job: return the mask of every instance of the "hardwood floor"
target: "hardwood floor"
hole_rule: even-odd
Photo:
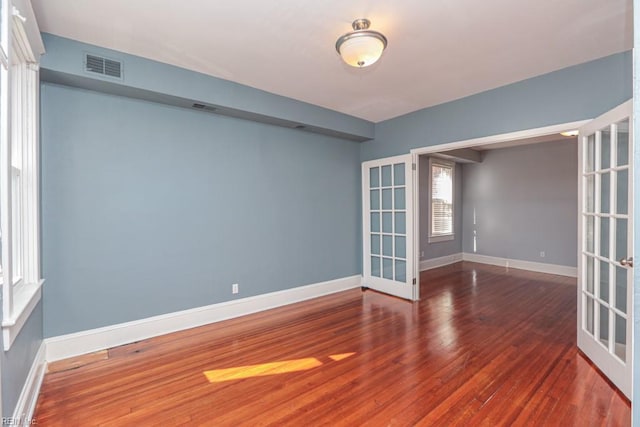
[[[72,363],[58,365],[74,368],[46,374],[36,412],[37,425],[117,426],[176,425],[294,425],[396,426],[435,425],[495,426],[499,425],[630,426],[630,404],[576,349],[576,296],[575,279],[464,262],[422,273],[421,302],[412,303],[368,291],[354,290],[111,349],[106,357],[89,357],[85,366]]]

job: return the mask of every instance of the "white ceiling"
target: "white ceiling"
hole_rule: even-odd
[[[632,0],[626,0],[356,0],[352,1],[336,0],[188,0],[32,0],[41,30],[58,35],[175,65],[325,107],[375,122],[629,49],[632,45]],[[363,17],[371,19],[372,28],[385,34],[390,42],[381,60],[369,68],[357,70],[342,63],[334,48],[337,37],[351,29],[351,21]]]

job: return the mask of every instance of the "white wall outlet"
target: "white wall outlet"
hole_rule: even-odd
[[[421,256],[420,254],[421,258],[424,258],[424,251],[421,251]]]
[[[541,258],[545,258],[546,254],[545,251],[540,251],[540,256]]]
[[[232,284],[232,294],[238,294],[239,290],[239,286],[236,282],[236,284]]]

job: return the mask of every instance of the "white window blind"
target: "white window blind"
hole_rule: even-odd
[[[431,160],[430,165],[431,197],[430,214],[430,236],[434,237],[443,236],[449,236],[453,235],[453,213],[454,209],[453,200],[453,192],[454,164]]]

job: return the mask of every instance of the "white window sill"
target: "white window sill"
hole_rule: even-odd
[[[5,315],[2,321],[3,341],[4,351],[8,351],[22,328],[30,316],[33,310],[41,299],[41,290],[44,279],[36,283],[22,284],[17,285],[13,291],[13,309],[11,315]]]
[[[446,234],[448,235],[443,235],[429,236],[428,242],[430,243],[434,243],[447,241],[451,241],[455,239],[455,235],[453,234]]]

